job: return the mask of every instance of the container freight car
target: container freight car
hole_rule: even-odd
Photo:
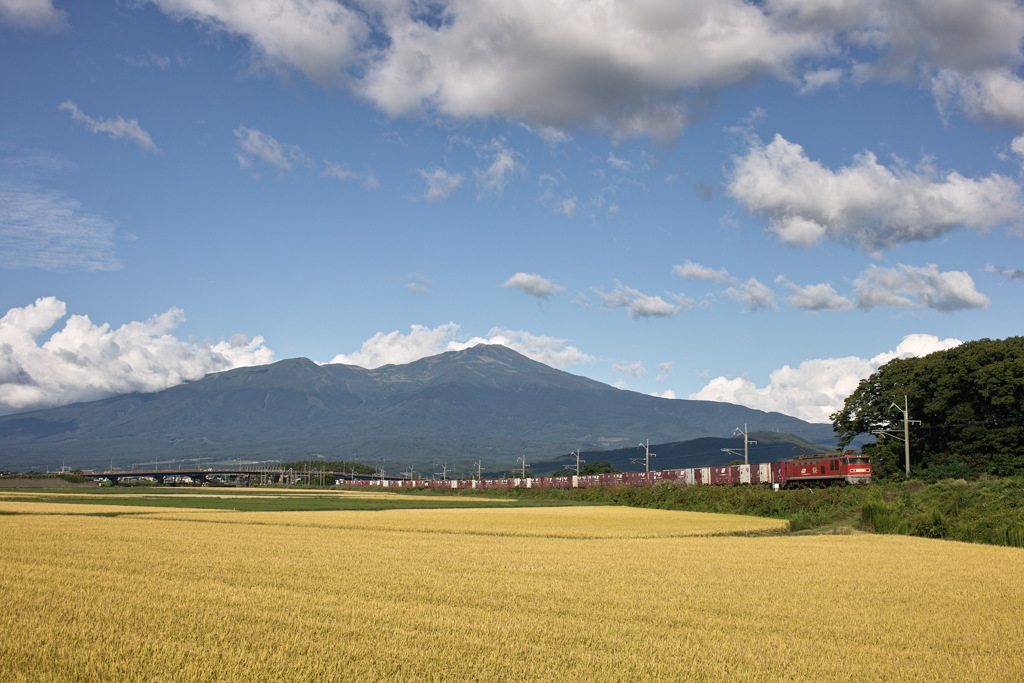
[[[666,482],[690,485],[732,485],[767,484],[782,487],[794,487],[869,483],[871,479],[871,468],[868,457],[847,453],[803,456],[788,461],[747,465],[732,465],[716,467],[690,468],[576,476],[519,478],[422,480],[408,479],[338,480],[338,484],[349,486],[380,486],[388,488],[408,488],[415,487],[459,489],[566,488],[580,488],[598,486],[643,486]]]

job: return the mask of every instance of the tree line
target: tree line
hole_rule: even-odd
[[[896,475],[904,472],[903,407],[911,420],[909,432],[911,474],[923,479],[964,478],[985,474],[1004,476],[1024,473],[1024,337],[1011,337],[1003,340],[982,339],[921,357],[891,360],[861,382],[831,419],[842,449],[859,435],[883,432],[874,443],[861,448],[870,457],[876,477]]]

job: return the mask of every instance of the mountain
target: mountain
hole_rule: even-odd
[[[530,460],[552,459],[577,448],[612,448],[646,439],[662,443],[711,436],[726,437],[744,423],[749,429],[788,432],[816,442],[832,443],[832,426],[719,402],[663,399],[620,389],[546,366],[502,346],[482,345],[405,364],[368,369],[341,364],[319,365],[303,358],[218,373],[155,393],[123,395],[97,401],[0,417],[0,468],[86,467],[151,463],[158,461],[289,461],[323,456],[327,460],[354,460],[376,465],[385,460],[389,473],[412,466],[423,473],[436,462],[465,466],[480,459],[486,466],[509,467],[523,454]]]

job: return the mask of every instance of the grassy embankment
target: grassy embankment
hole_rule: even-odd
[[[666,509],[750,515],[790,520],[790,531],[856,529],[875,532],[1024,547],[1024,477],[1010,477],[975,481],[947,480],[930,485],[919,481],[874,483],[868,486],[833,487],[774,491],[765,486],[743,486],[721,487],[662,484],[651,487],[599,487],[573,490],[527,489],[499,492],[488,491],[488,495],[504,495],[522,499],[554,499]]]

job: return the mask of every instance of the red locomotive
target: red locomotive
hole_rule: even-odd
[[[869,483],[871,478],[871,466],[866,456],[850,454],[827,454],[825,455],[806,455],[795,458],[785,463],[785,481],[791,484],[798,484],[802,482],[823,484],[832,483],[854,484],[859,483]]]

